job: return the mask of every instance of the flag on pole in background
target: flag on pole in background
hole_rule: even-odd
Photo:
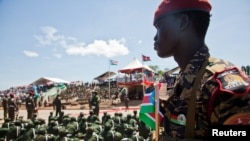
[[[151,61],[151,58],[148,56],[142,55],[142,60],[145,61]]]
[[[118,65],[118,61],[114,60],[110,60],[110,65]]]
[[[143,98],[142,104],[140,106],[139,119],[145,123],[148,126],[152,129],[155,130],[156,128],[156,122],[160,123],[161,122],[163,118],[163,114],[159,111],[158,110],[159,116],[158,121],[156,121],[156,117],[155,111],[156,113],[155,106],[155,89],[154,87],[150,87],[148,88],[147,88]]]

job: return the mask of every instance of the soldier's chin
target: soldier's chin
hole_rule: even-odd
[[[164,55],[157,51],[157,53],[158,57],[162,58],[166,58]]]
[[[173,55],[168,54],[164,54],[158,51],[157,52],[158,57],[163,58],[168,58],[172,56]]]

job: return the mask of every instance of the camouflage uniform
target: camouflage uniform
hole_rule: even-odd
[[[135,119],[133,119],[131,114],[128,114],[126,119],[125,122],[127,124],[132,126],[133,127],[137,127],[137,124]]]
[[[144,138],[138,135],[136,135],[134,128],[130,126],[131,127],[129,127],[125,129],[125,133],[124,138],[120,141],[144,141]]]
[[[85,130],[87,130],[86,134],[84,136],[84,141],[99,141],[97,140],[101,139],[100,136],[95,133],[92,127],[89,127]]]
[[[79,124],[79,132],[84,133],[82,134],[86,133],[86,129],[88,121],[87,123],[86,118],[83,118],[81,122]]]
[[[133,113],[132,118],[135,119],[138,124],[139,122],[139,118],[138,114],[136,110],[134,110]]]
[[[115,128],[121,124],[122,120],[119,116],[119,114],[117,113],[115,113],[113,118],[112,118],[114,122],[115,126],[114,124],[114,128]]]
[[[3,113],[4,119],[8,117],[8,100],[7,95],[5,95],[2,100]]]
[[[24,132],[19,138],[20,141],[32,140],[33,139],[36,137],[36,130],[34,129],[34,125],[30,120],[25,127],[25,131]]]
[[[36,106],[33,95],[31,94],[26,98],[26,102],[25,105],[26,103],[27,115],[27,119],[31,119],[34,115]]]
[[[109,123],[112,127],[113,129],[115,127],[115,123],[114,123],[113,119],[112,119],[110,114],[107,114],[106,123]]]
[[[58,136],[58,131],[59,127],[56,122],[55,120],[51,120],[51,121],[47,128],[47,132],[48,134],[52,134],[56,136],[57,134]]]
[[[164,103],[165,116],[164,117],[164,128],[167,135],[172,137],[183,138],[184,136],[186,120],[186,116],[188,108],[189,94],[188,92],[192,90],[193,86],[192,84],[198,73],[205,59],[209,59],[209,62],[206,67],[206,71],[201,80],[201,84],[196,93],[197,97],[196,111],[195,118],[196,123],[195,134],[195,138],[203,137],[208,135],[208,131],[209,121],[213,124],[218,124],[222,125],[225,120],[232,114],[242,110],[249,111],[250,109],[250,99],[247,95],[243,97],[238,97],[235,95],[228,93],[232,90],[224,91],[219,88],[219,81],[214,80],[214,74],[217,72],[221,72],[227,69],[235,67],[232,63],[211,57],[209,58],[208,47],[202,47],[193,57],[185,69],[180,73],[173,90],[170,94],[170,98],[166,101]],[[215,100],[214,104],[214,109],[210,109],[212,114],[208,115],[209,101],[212,95],[217,94],[215,93],[220,93],[220,98]],[[238,104],[234,109],[230,103],[239,103],[239,100],[241,104]],[[245,88],[242,85],[238,87],[235,87],[235,91],[239,90],[239,88]],[[229,84],[224,81],[223,85]],[[230,80],[236,82],[238,80]],[[242,80],[241,76],[239,76]],[[226,104],[222,102],[228,103]]]
[[[120,132],[116,132],[115,130],[114,135],[114,140],[112,141],[121,141],[122,139],[123,138],[121,133]]]
[[[62,110],[61,113],[60,113],[58,118],[58,122],[60,125],[63,121],[64,113]]]
[[[115,133],[114,129],[113,131],[111,127],[113,127],[108,123],[107,122],[104,126],[104,130],[99,134],[103,137],[104,140],[102,141],[113,141],[114,139]]]
[[[77,120],[78,124],[81,124],[82,120],[85,118],[83,112],[80,112],[79,117],[78,115]]]
[[[62,109],[62,105],[61,100],[59,96],[60,95],[57,95],[53,102],[53,108],[56,110],[55,115],[56,116],[60,115]]]
[[[128,111],[129,109],[129,99],[127,95],[126,94],[124,101],[125,107],[125,111]]]
[[[92,122],[92,117],[94,113],[92,109],[91,111],[90,109],[89,114],[86,119],[88,123],[89,122]]]
[[[33,123],[37,120],[37,113],[34,113],[33,118],[32,116],[31,120]]]
[[[75,136],[75,134],[77,134],[79,130],[79,126],[78,122],[77,122],[75,117],[70,117],[70,120],[66,127],[68,131],[71,136]]]
[[[55,141],[55,137],[56,138],[54,135],[48,134],[47,133],[46,128],[43,127],[37,130],[39,131],[36,133],[38,133],[36,137],[35,136],[34,141]]]
[[[8,128],[9,130],[11,123],[11,119],[10,118],[6,118],[2,124],[2,128]]]
[[[17,140],[22,134],[21,126],[21,122],[20,121],[16,121],[13,126],[10,127],[8,132],[7,135],[7,140]]]
[[[100,122],[101,121],[96,120],[93,124],[92,122],[91,128],[92,127],[95,133],[98,134],[103,131],[103,128]]]
[[[102,117],[101,119],[102,125],[103,123],[103,126],[106,121],[107,116],[107,112],[104,112]]]
[[[18,107],[14,98],[14,95],[10,95],[12,96],[8,99],[8,117],[12,120],[10,121],[14,121],[16,116],[16,112],[18,112]]]
[[[0,128],[0,141],[6,141],[6,134],[7,134],[9,129],[7,128]]]
[[[98,116],[99,114],[99,106],[101,98],[100,97],[97,93],[98,92],[92,92],[93,95],[90,102],[91,104],[92,109],[94,113],[94,114]]]
[[[55,141],[67,141],[68,140],[67,133],[68,133],[67,129],[64,128],[66,127],[61,127],[63,128],[59,128],[59,135],[60,136],[56,137]]]
[[[144,122],[140,121],[139,124],[138,130],[140,137],[141,135],[144,139],[148,139],[149,138],[151,134],[151,130],[150,127],[147,126]]]
[[[53,118],[53,112],[50,112],[48,119],[48,124],[49,126],[50,122]]]

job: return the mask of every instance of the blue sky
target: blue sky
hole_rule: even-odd
[[[124,67],[132,61],[134,57],[140,60],[142,54],[150,57],[151,61],[145,63],[148,65],[158,65],[161,70],[168,68],[170,69],[177,66],[171,57],[163,59],[158,57],[153,49],[153,38],[156,31],[152,24],[154,12],[161,0],[70,0],[0,0],[0,65],[0,90],[4,90],[12,87],[26,85],[31,83],[41,77],[55,77],[70,81],[75,81],[80,80],[84,82],[92,82],[93,78],[109,70],[115,72]],[[216,57],[228,60],[236,64],[237,66],[248,65],[250,60],[249,53],[250,30],[249,26],[250,20],[250,0],[244,0],[233,1],[223,0],[210,0],[213,7],[211,13],[212,14],[210,26],[207,34],[206,41],[212,55]],[[109,66],[109,59],[117,60],[119,65],[113,66]]]

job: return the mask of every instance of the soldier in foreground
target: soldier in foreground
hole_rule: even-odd
[[[248,79],[236,66],[229,62],[219,59],[210,56],[209,49],[205,42],[205,38],[210,21],[210,13],[212,6],[208,0],[162,0],[154,15],[154,21],[153,23],[157,31],[154,40],[154,49],[159,57],[164,58],[173,57],[180,69],[180,73],[169,99],[163,102],[164,104],[164,122],[165,140],[194,139],[207,140],[209,136],[209,126],[238,124],[237,121],[247,121],[241,124],[248,124],[249,121],[243,120],[250,117],[250,108],[249,83]],[[235,114],[237,118],[231,117]]]

